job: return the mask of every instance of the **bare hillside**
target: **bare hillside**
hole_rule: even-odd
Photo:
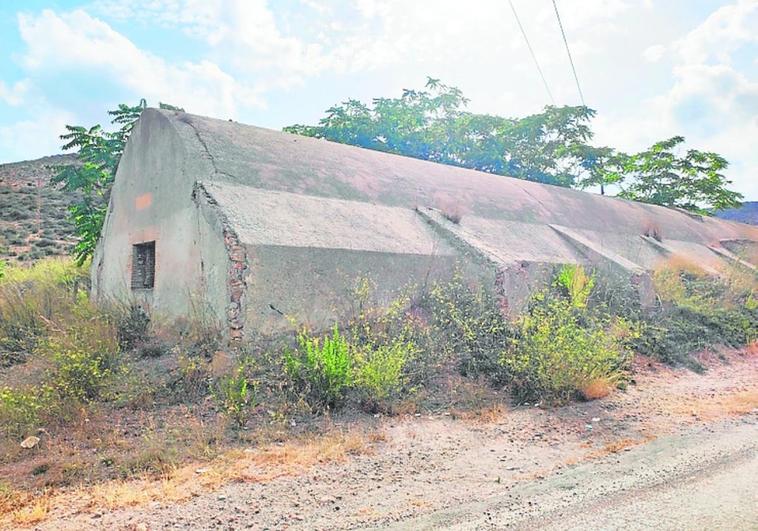
[[[47,256],[67,255],[74,243],[72,223],[67,219],[67,210],[72,198],[50,183],[57,165],[76,164],[76,157],[72,155],[56,155],[33,160],[4,164],[0,165],[0,259],[19,262],[27,262]]]
[[[752,201],[748,202],[744,202],[739,208],[724,210],[717,213],[717,216],[725,219],[756,225],[758,225],[758,201]]]

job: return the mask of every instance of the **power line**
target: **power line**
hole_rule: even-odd
[[[513,13],[532,58],[541,78],[547,93],[553,105],[555,105],[555,101],[549,87],[545,77],[534,52],[531,46],[526,33],[521,23],[512,1],[513,0],[508,0]]]
[[[570,63],[573,74],[580,97],[583,106],[586,106],[582,90],[579,81],[567,40],[556,3],[556,0],[552,0],[553,5],[563,39],[565,47]]]

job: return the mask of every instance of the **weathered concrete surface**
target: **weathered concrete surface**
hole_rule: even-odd
[[[714,270],[733,260],[724,251],[739,251],[742,259],[754,264],[758,240],[758,228],[657,207],[397,156],[174,111],[147,109],[136,124],[118,170],[101,242],[93,262],[93,290],[98,299],[132,299],[168,316],[183,316],[198,310],[229,326],[233,337],[278,330],[285,316],[322,325],[338,317],[349,287],[362,277],[373,279],[379,299],[388,300],[406,285],[420,285],[460,267],[494,289],[508,308],[518,308],[534,288],[542,284],[556,266],[567,263],[586,264],[629,280],[644,300],[650,300],[648,271],[675,255]],[[156,241],[156,281],[152,290],[131,290],[129,285],[133,244]],[[445,219],[450,210],[463,214],[458,223]],[[663,235],[660,243],[645,234]]]

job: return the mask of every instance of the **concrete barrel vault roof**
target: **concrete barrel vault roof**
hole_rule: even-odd
[[[498,252],[515,259],[534,252],[560,261],[570,254],[544,232],[548,226],[560,226],[580,231],[592,240],[605,239],[615,245],[631,236],[637,237],[653,226],[667,239],[694,243],[705,246],[716,245],[722,240],[758,240],[758,228],[714,218],[696,216],[677,210],[614,198],[395,155],[176,111],[146,109],[140,121],[169,120],[185,146],[188,156],[207,164],[209,175],[198,178],[227,210],[235,210],[234,201],[270,204],[271,212],[289,212],[280,221],[292,225],[290,233],[301,244],[317,242],[320,236],[308,227],[295,236],[298,221],[306,211],[297,215],[291,194],[336,200],[346,216],[353,209],[356,221],[341,233],[327,233],[342,245],[387,246],[415,253],[422,240],[416,237],[418,227],[411,217],[398,214],[398,207],[409,210],[417,207],[454,208],[463,214],[462,225]],[[246,225],[246,239],[263,238],[264,232],[255,228],[256,217],[236,207],[237,225]],[[528,242],[533,226],[540,226],[534,244],[515,245],[514,237]],[[384,207],[378,211],[361,209],[359,202]],[[389,232],[374,231],[382,223],[395,224]],[[407,233],[406,241],[391,241],[397,233]],[[308,201],[306,207],[318,210],[320,204]],[[266,199],[259,191],[278,192]],[[375,235],[373,243],[364,243],[372,231]],[[553,250],[540,248],[546,245],[559,245]],[[276,238],[270,230],[264,238]],[[332,228],[339,231],[339,223]]]

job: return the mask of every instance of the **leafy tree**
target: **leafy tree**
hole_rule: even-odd
[[[601,195],[605,195],[605,186],[620,183],[625,178],[624,169],[628,156],[609,147],[595,147],[584,144],[577,144],[572,148],[574,156],[578,159],[581,170],[581,177],[577,180],[576,185],[583,189],[599,185]]]
[[[459,89],[445,85],[437,79],[428,78],[424,91],[404,90],[400,98],[377,98],[369,105],[352,99],[329,108],[317,125],[295,125],[283,128],[287,132],[329,140],[538,182],[583,188],[599,186],[602,195],[612,183],[621,187],[620,197],[700,212],[737,206],[742,195],[727,189],[729,182],[721,173],[728,165],[727,161],[715,153],[690,150],[682,158],[672,151],[685,140],[681,136],[659,142],[646,151],[631,156],[607,147],[590,146],[593,135],[589,123],[596,113],[588,107],[546,106],[543,112],[518,119],[466,112],[467,101]]]
[[[627,184],[623,185],[619,197],[665,206],[681,208],[707,215],[712,211],[739,206],[742,195],[726,188],[731,183],[722,173],[728,166],[728,162],[718,154],[690,149],[682,156],[674,152],[686,140],[679,135],[665,140],[658,142],[646,150],[626,158],[623,164],[624,179]]]
[[[80,164],[76,165],[59,166],[52,182],[56,184],[62,184],[65,191],[77,193],[78,200],[70,206],[70,214],[79,240],[74,249],[76,260],[80,265],[93,254],[103,226],[110,192],[118,165],[127,141],[136,122],[142,112],[147,106],[147,101],[143,99],[135,106],[120,104],[116,110],[107,111],[112,118],[111,123],[119,127],[114,131],[105,131],[100,124],[89,127],[66,125],[67,132],[60,137],[65,141],[62,150],[79,149],[77,154]],[[173,106],[161,103],[160,108],[175,110],[182,110]]]
[[[327,109],[325,117],[315,126],[299,124],[284,128],[285,131],[402,155],[545,183],[572,186],[576,180],[579,163],[577,145],[583,145],[593,137],[588,122],[596,112],[586,107],[546,107],[543,112],[520,119],[470,113],[464,110],[468,101],[459,89],[442,84],[439,80],[428,78],[424,91],[405,89],[399,98],[377,98],[369,105],[352,99]]]

